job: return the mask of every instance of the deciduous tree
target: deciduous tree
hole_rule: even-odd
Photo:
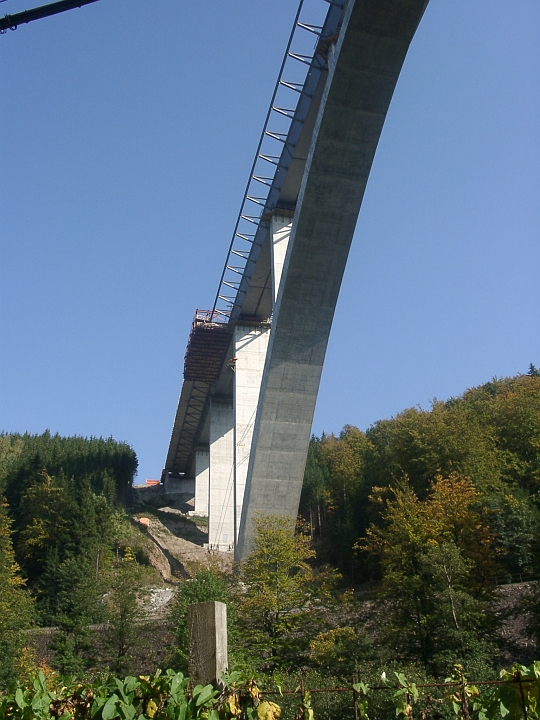
[[[329,570],[315,571],[309,562],[315,555],[309,535],[303,531],[295,532],[295,523],[290,517],[267,515],[256,518],[256,532],[253,551],[240,568],[241,590],[238,595],[239,619],[249,637],[252,650],[263,659],[262,666],[268,669],[301,663],[302,656],[307,652],[309,640],[325,626],[323,608],[327,603],[338,578],[336,572]]]
[[[172,610],[172,619],[175,629],[175,642],[172,660],[172,665],[185,673],[188,673],[189,652],[188,639],[188,607],[192,604],[215,601],[227,603],[227,615],[229,646],[233,653],[237,650],[236,639],[236,618],[235,605],[231,601],[231,590],[232,578],[228,577],[217,568],[207,567],[194,568],[192,577],[188,580],[184,580],[179,586]]]
[[[422,502],[405,480],[394,488],[380,490],[374,500],[381,505],[382,526],[372,525],[366,539],[357,545],[379,564],[382,579],[381,595],[387,602],[387,613],[384,628],[385,639],[396,652],[413,660],[419,660],[431,671],[438,674],[446,670],[452,656],[466,663],[482,661],[491,650],[488,642],[481,642],[489,634],[482,599],[488,596],[490,588],[489,581],[494,579],[490,553],[494,539],[475,506],[479,495],[470,479],[454,473],[447,477],[438,476],[432,484],[428,497]]]

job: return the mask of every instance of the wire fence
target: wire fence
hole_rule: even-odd
[[[403,675],[399,675],[400,685],[386,683],[371,686],[360,681],[345,687],[319,688],[307,689],[302,681],[295,690],[264,691],[262,697],[271,699],[281,706],[281,720],[348,720],[389,720],[395,717],[422,720],[442,720],[461,717],[465,720],[534,720],[540,717],[540,673],[535,673],[535,677],[517,671],[511,677],[497,680],[471,681],[463,675],[459,678],[437,683],[410,683]]]

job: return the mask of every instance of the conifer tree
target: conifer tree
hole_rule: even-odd
[[[108,617],[109,623],[108,642],[112,655],[112,667],[116,673],[126,673],[132,670],[134,652],[141,641],[136,623],[145,615],[143,602],[146,594],[143,588],[143,568],[138,564],[135,555],[130,547],[126,547],[122,558],[118,559],[113,570],[112,584],[108,596]]]
[[[14,556],[11,538],[11,521],[7,513],[7,506],[6,502],[0,502],[0,690],[6,687],[16,679],[17,673],[17,664],[22,652],[25,642],[24,630],[30,625],[32,617],[32,600],[27,590]]]

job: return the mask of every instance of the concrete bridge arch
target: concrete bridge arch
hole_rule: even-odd
[[[332,34],[322,37],[304,87],[312,83],[310,102],[295,134],[294,120],[284,148],[291,137],[289,157],[275,163],[286,169],[278,187],[272,186],[261,213],[241,277],[225,323],[219,321],[217,303],[207,317],[196,318],[187,351],[184,381],[164,472],[164,481],[195,482],[195,500],[209,508],[209,544],[223,550],[234,550],[238,560],[248,556],[253,542],[253,517],[257,513],[297,514],[315,404],[330,330],[349,250],[374,156],[390,102],[411,41],[425,9],[428,0],[350,0],[342,6],[332,2],[328,16],[334,16]]]

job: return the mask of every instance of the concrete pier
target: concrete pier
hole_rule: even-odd
[[[194,685],[199,684],[220,683],[222,676],[228,669],[227,626],[227,608],[225,604],[217,601],[192,604],[188,608],[189,668],[190,679]]]
[[[209,449],[205,448],[196,450],[195,461],[195,476],[194,499],[194,510],[197,515],[204,516],[208,516],[209,512],[209,508],[210,458]]]
[[[209,483],[209,536],[208,540],[210,548],[226,551],[232,550],[234,546],[234,413],[232,399],[212,398],[210,408],[210,460]]]
[[[275,307],[286,255],[293,222],[293,213],[286,215],[279,211],[275,211],[272,215],[270,227],[271,270],[272,274],[273,307]]]
[[[264,365],[266,357],[269,333],[269,324],[240,324],[235,327],[233,342],[234,357],[228,361],[231,374],[232,398],[212,398],[210,413],[210,444],[208,456],[209,471],[209,545],[211,549],[231,551],[235,543],[242,507],[254,426]],[[204,453],[197,451],[197,473],[200,466],[203,483],[205,478]]]
[[[267,351],[270,330],[269,325],[239,325],[235,329],[234,341],[235,347],[234,410],[235,475],[235,511],[234,524],[237,534],[242,508],[254,427],[262,377]]]

